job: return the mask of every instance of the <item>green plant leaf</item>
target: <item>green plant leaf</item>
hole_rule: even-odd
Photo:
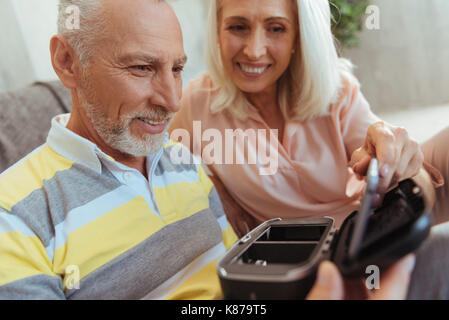
[[[331,4],[331,12],[334,18],[332,28],[335,36],[339,41],[344,49],[359,45],[358,32],[362,30],[363,22],[363,18],[370,1],[368,0],[330,0]]]

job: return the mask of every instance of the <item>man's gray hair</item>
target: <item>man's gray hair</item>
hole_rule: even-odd
[[[87,66],[94,52],[94,48],[95,44],[101,36],[105,34],[106,24],[103,13],[103,7],[100,0],[59,0],[58,29],[58,33],[65,37],[78,56],[83,66]],[[74,12],[79,13],[79,28],[67,24],[67,20],[70,19],[70,14]]]

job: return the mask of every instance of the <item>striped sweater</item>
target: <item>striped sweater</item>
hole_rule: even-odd
[[[201,166],[196,164],[174,164],[170,159],[170,154],[176,145],[168,142],[151,161],[148,172],[147,189],[123,182],[114,170],[118,164],[94,145],[65,128],[69,115],[54,117],[47,142],[4,173],[0,177],[0,299],[207,299],[222,298],[215,263],[235,241],[236,237],[225,216],[217,192]]]

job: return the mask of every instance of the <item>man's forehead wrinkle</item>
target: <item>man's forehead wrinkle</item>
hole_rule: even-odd
[[[116,47],[118,51],[119,58],[135,59],[143,60],[152,63],[158,62],[163,63],[172,62],[185,59],[185,53],[183,49],[182,43],[178,38],[171,35],[167,36],[163,36],[156,33],[140,31],[129,34],[127,37],[123,36],[123,41],[116,41]],[[173,43],[179,43],[179,46],[173,46]],[[162,48],[171,48],[167,51]]]
[[[181,31],[181,27],[179,21],[171,7],[164,1],[153,0],[144,2],[136,0],[131,1],[127,0],[102,0],[107,3],[105,13],[107,19],[111,21],[120,32],[125,36],[132,32],[135,35],[139,33],[147,34],[146,30],[150,30],[154,28],[160,28],[164,29],[169,27],[173,28],[173,22]],[[157,31],[150,36],[158,36]]]
[[[110,33],[110,46],[114,54],[114,63],[121,67],[132,64],[177,65],[186,63],[186,58],[182,43],[183,43],[182,34],[179,22],[173,12],[164,10],[170,8],[165,4],[156,0],[149,1],[144,3],[151,5],[138,9],[135,7],[130,9],[129,4],[125,6],[123,0],[114,0],[105,5],[108,10],[107,14],[112,26],[113,32]],[[123,14],[133,12],[132,16],[123,17]],[[143,4],[142,0],[136,0],[136,4]],[[159,5],[165,6],[163,12],[159,13],[162,9]],[[172,25],[176,21],[176,26]]]

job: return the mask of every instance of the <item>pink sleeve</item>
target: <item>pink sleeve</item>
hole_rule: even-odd
[[[448,193],[449,171],[449,150],[446,146],[448,145],[449,141],[449,127],[437,134],[422,144],[422,150],[424,154],[425,158],[424,167],[431,177],[432,178],[432,182],[435,188],[441,187],[444,185],[446,190],[445,194],[447,198]],[[449,200],[445,202],[449,202]]]
[[[349,161],[353,152],[363,145],[369,126],[381,120],[371,111],[369,104],[360,90],[360,85],[355,77],[350,75],[343,78],[344,88],[338,104],[340,112],[339,114],[340,124],[340,128],[344,143],[347,157]]]

